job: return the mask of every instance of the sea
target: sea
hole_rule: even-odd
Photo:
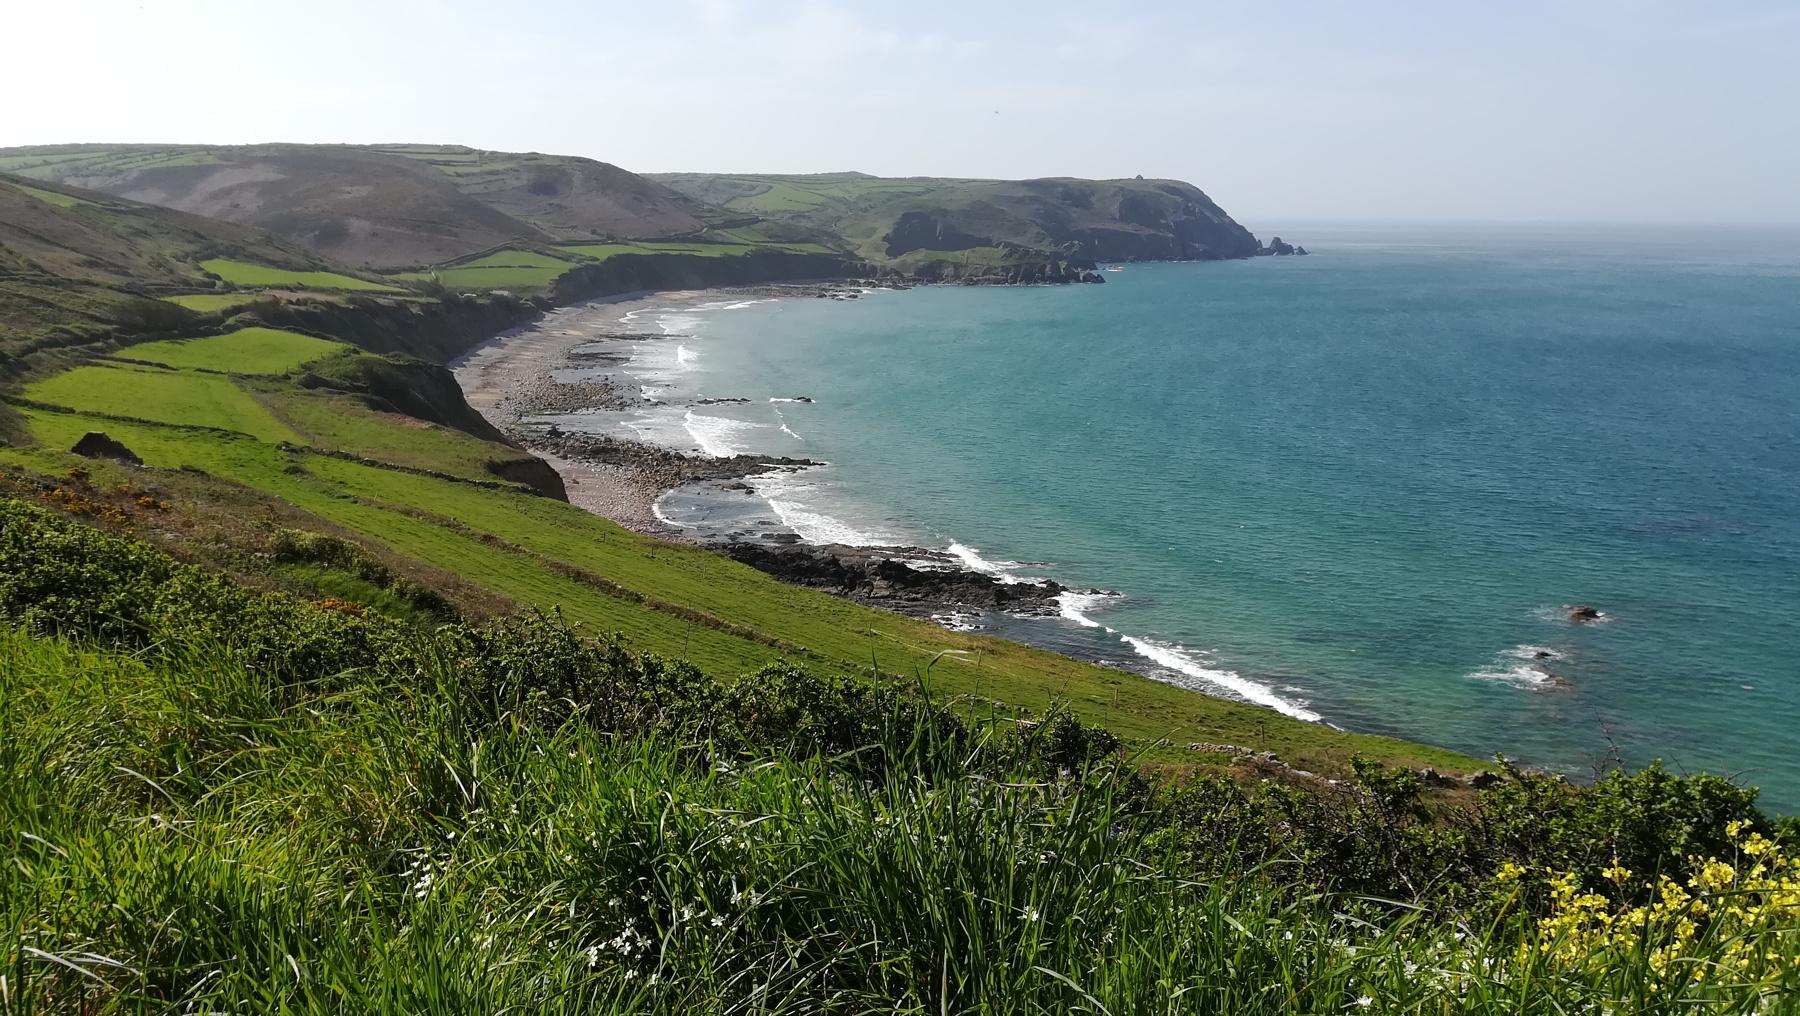
[[[1305,257],[1113,266],[1104,285],[874,289],[852,299],[735,298],[638,308],[620,327],[668,337],[634,344],[627,367],[646,403],[620,425],[636,436],[712,455],[752,452],[804,456],[828,465],[753,479],[750,491],[691,486],[664,496],[657,511],[698,538],[781,530],[814,542],[932,547],[1003,578],[1048,577],[1073,588],[1055,618],[957,614],[939,620],[1126,667],[1206,693],[1257,702],[1302,719],[1517,760],[1585,780],[1619,763],[1715,772],[1762,788],[1765,809],[1800,813],[1800,228],[1282,224],[1279,234],[1313,252]],[[1575,604],[1602,612],[1596,623],[1571,622]]]

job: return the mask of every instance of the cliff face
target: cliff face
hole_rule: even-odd
[[[564,303],[645,290],[662,290],[862,276],[870,273],[870,266],[858,260],[837,255],[770,251],[762,251],[734,256],[713,256],[682,254],[616,254],[602,262],[573,269],[555,280],[550,295],[553,302]]]
[[[919,178],[892,179],[853,174],[806,176],[729,176],[682,174],[657,178],[677,190],[732,211],[839,233],[864,255],[878,261],[919,260],[921,254],[978,250],[1033,251],[1040,258],[1085,265],[1104,260],[1163,259],[1228,259],[1254,256],[1259,248],[1256,238],[1202,191],[1188,183],[1171,180],[1093,180],[1054,178],[1014,181]]]
[[[1053,247],[1074,258],[1097,261],[1144,259],[1227,259],[1253,256],[1259,247],[1255,237],[1195,186],[1177,181],[1096,181],[1040,180],[991,185],[983,199],[1038,227]]]

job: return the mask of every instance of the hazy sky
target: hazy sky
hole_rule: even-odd
[[[1553,2],[1029,3],[634,2],[399,0],[37,2],[8,2],[0,64],[0,146],[81,141],[424,141],[591,156],[635,170],[826,171],[975,176],[1170,176],[1194,181],[1251,228],[1316,219],[1469,219],[1800,222],[1800,2],[1603,0]]]

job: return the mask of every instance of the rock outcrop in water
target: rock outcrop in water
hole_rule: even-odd
[[[933,554],[921,549],[733,542],[713,548],[787,583],[823,590],[862,602],[918,616],[956,607],[1034,614],[1056,613],[1056,597],[1067,590],[1055,581],[1009,582],[984,573],[954,567],[917,568],[896,557]]]
[[[1303,256],[1309,253],[1303,246],[1298,246],[1287,243],[1281,237],[1276,236],[1266,245],[1256,251],[1257,256]]]

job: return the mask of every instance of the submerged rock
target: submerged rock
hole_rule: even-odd
[[[1589,624],[1599,622],[1607,619],[1607,615],[1593,606],[1581,604],[1568,607],[1566,614],[1568,620],[1573,623]]]

